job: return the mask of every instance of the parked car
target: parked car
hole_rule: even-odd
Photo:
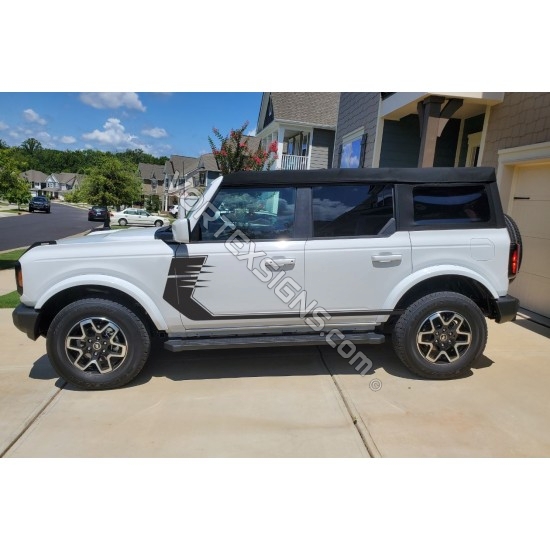
[[[22,303],[13,312],[14,325],[33,339],[45,335],[49,360],[59,376],[85,389],[111,389],[130,382],[147,362],[153,338],[164,340],[164,349],[184,353],[189,350],[300,345],[330,345],[357,371],[372,366],[363,352],[356,349],[359,344],[382,344],[389,335],[398,358],[415,375],[438,380],[465,375],[482,355],[488,336],[486,318],[501,323],[514,320],[520,303],[507,292],[521,265],[521,237],[516,225],[503,213],[494,168],[382,168],[333,170],[240,172],[218,178],[187,216],[155,231],[109,231],[34,245],[20,259],[15,272]],[[116,219],[131,221],[127,210]]]
[[[175,217],[177,217],[179,209],[179,205],[175,204],[177,205],[173,205],[169,210],[169,213],[173,215]]]
[[[40,211],[47,212],[45,213],[50,213],[50,202],[48,198],[44,196],[36,196],[31,198],[29,202],[29,207],[28,205],[29,212]]]
[[[131,208],[127,208],[119,212],[111,212],[111,224],[124,226],[127,225],[153,225],[159,227],[170,221],[160,216],[154,215],[143,209]]]
[[[108,208],[103,206],[92,206],[88,212],[88,221],[104,221],[109,214]]]

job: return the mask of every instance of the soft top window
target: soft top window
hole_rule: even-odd
[[[414,212],[414,222],[418,225],[441,224],[465,224],[487,222],[490,218],[490,206],[485,186],[477,186],[425,186],[417,187],[413,190]]]

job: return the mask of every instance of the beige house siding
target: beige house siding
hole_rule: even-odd
[[[503,103],[493,106],[490,111],[486,137],[481,165],[497,167],[498,161],[498,150],[550,141],[550,93],[534,92],[514,92],[505,94]]]

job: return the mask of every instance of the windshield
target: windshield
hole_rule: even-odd
[[[201,210],[205,206],[211,201],[213,196],[222,182],[223,176],[220,176],[213,181],[210,186],[203,195],[197,195],[191,196],[185,199],[185,209],[190,208],[186,216],[190,221],[190,225],[192,230],[199,217],[195,215],[197,211]]]

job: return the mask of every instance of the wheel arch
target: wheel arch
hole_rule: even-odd
[[[427,279],[424,279],[418,282],[404,293],[396,304],[395,309],[399,310],[403,310],[420,298],[429,294],[446,291],[453,292],[463,295],[471,299],[481,310],[486,317],[494,318],[494,310],[492,306],[493,294],[487,287],[477,280],[464,275],[438,275]]]
[[[160,312],[156,311],[153,317],[135,297],[119,289],[98,284],[84,284],[67,288],[60,291],[48,298],[40,308],[40,318],[39,331],[40,335],[45,336],[53,319],[59,311],[71,303],[88,298],[100,298],[107,299],[125,306],[136,314],[143,322],[151,334],[165,330],[167,328],[160,323],[156,323],[154,318],[161,319]]]

